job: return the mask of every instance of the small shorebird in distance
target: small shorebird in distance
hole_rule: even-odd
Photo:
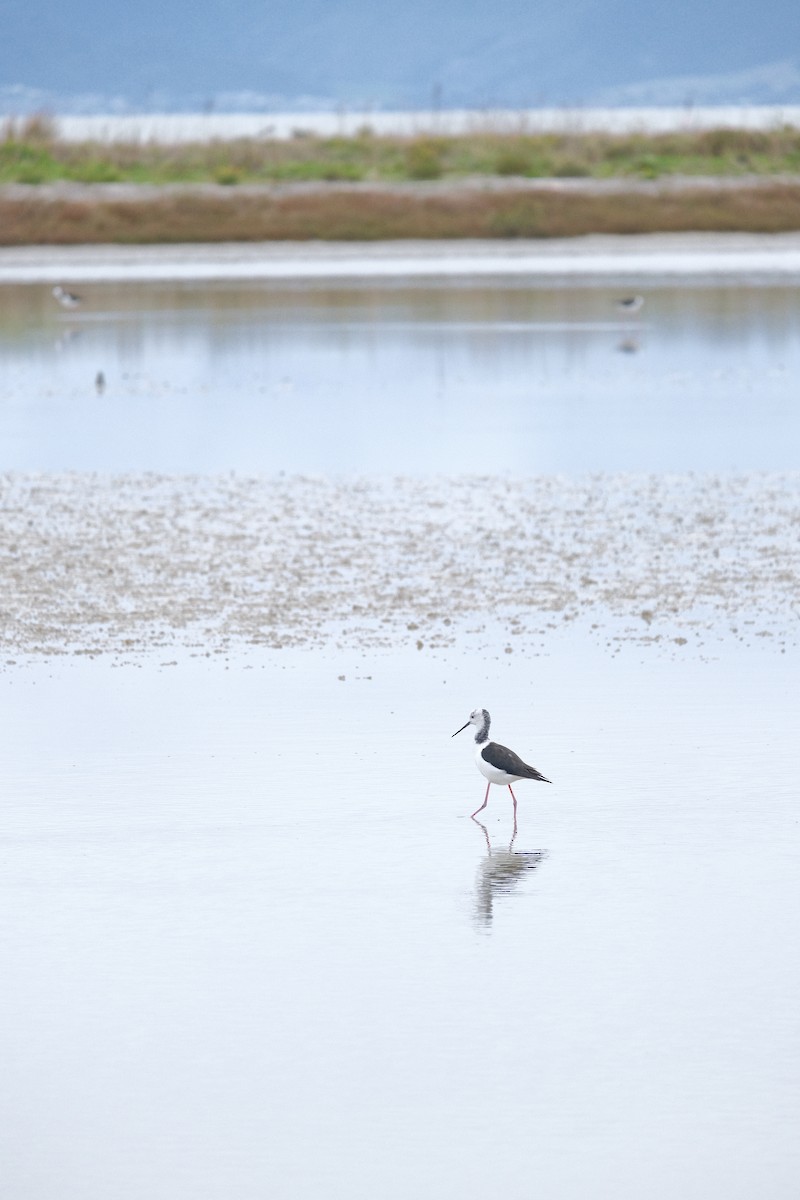
[[[634,295],[621,298],[616,303],[617,308],[624,313],[629,315],[633,315],[639,312],[645,303],[645,298],[641,295]]]
[[[510,783],[525,779],[551,783],[539,771],[525,763],[516,753],[504,746],[489,740],[490,716],[487,710],[481,708],[473,710],[468,720],[452,737],[456,736],[470,725],[475,726],[477,730],[475,737],[475,759],[478,769],[488,781],[485,797],[482,805],[471,814],[473,818],[487,806],[491,784],[506,785],[511,793],[514,806],[514,816],[516,824],[517,801]]]
[[[75,309],[82,303],[82,297],[65,289],[60,284],[52,288],[52,295],[64,309]]]

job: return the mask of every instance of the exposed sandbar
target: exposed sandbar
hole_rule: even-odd
[[[623,280],[721,280],[733,282],[797,282],[800,278],[800,233],[772,234],[697,234],[597,235],[567,239],[495,241],[486,240],[361,242],[290,242],[148,245],[21,246],[0,248],[0,283],[50,283],[60,281],[244,280],[289,280],[430,279],[466,277],[527,279],[551,283],[563,276],[569,283]]]

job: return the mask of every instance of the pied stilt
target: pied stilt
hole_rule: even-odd
[[[645,298],[641,295],[634,295],[619,299],[616,303],[618,308],[624,313],[633,315],[640,311],[645,302]]]
[[[510,784],[519,780],[527,779],[551,783],[539,771],[525,763],[517,754],[504,746],[489,740],[490,716],[486,709],[475,709],[465,724],[451,736],[454,737],[472,724],[477,730],[475,737],[475,759],[478,769],[488,781],[485,797],[482,805],[471,814],[473,818],[487,806],[491,784],[506,785],[511,793],[514,806],[514,817],[516,822],[517,801]]]
[[[82,297],[74,293],[68,291],[59,285],[52,288],[52,295],[59,303],[63,307],[67,309],[75,309],[82,303]]]

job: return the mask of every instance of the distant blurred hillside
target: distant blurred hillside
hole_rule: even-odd
[[[28,0],[23,4],[5,4],[0,49],[0,111],[21,113],[45,107],[60,112],[125,111],[255,111],[336,108],[536,107],[543,105],[779,104],[800,102],[800,4],[795,0],[703,0],[492,0],[408,0],[404,5],[380,0],[228,0],[224,5],[203,0],[143,0],[126,5],[84,0],[56,6],[51,0]]]

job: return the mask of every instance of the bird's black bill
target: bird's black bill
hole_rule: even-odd
[[[470,722],[469,721],[464,725],[452,735],[450,736],[454,737],[465,729],[469,726]]]

